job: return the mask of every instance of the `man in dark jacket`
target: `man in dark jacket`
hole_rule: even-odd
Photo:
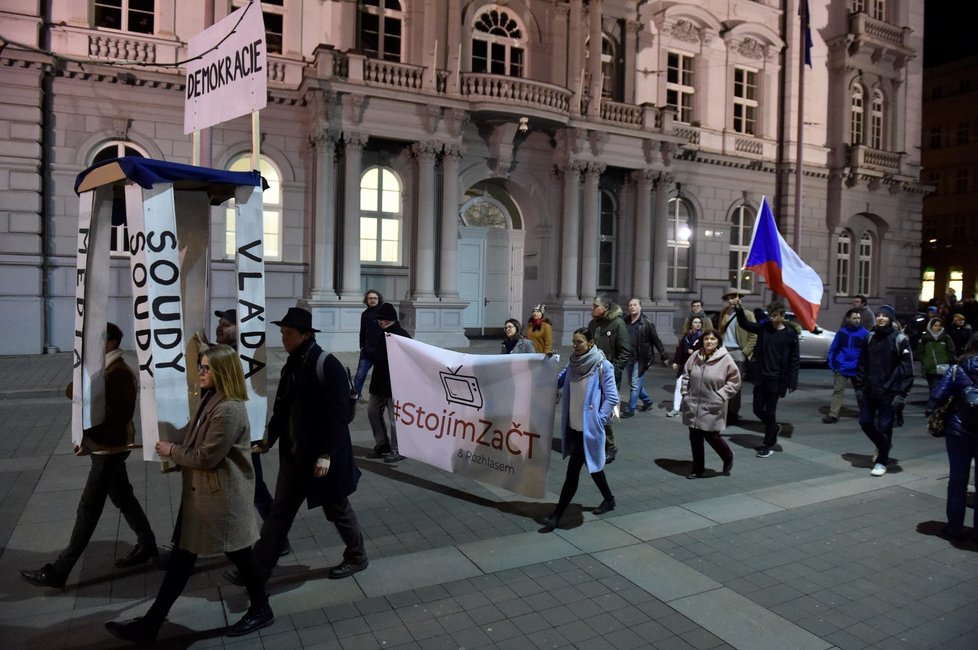
[[[359,342],[360,354],[354,381],[354,388],[359,399],[368,372],[374,363],[374,357],[379,346],[383,345],[383,333],[378,324],[377,317],[377,312],[380,306],[384,302],[382,296],[378,291],[371,289],[365,293],[363,303],[367,306],[362,313],[359,334]]]
[[[387,345],[387,334],[412,338],[399,324],[396,309],[390,303],[384,303],[377,311],[378,324],[383,333],[381,341],[375,352],[373,373],[369,389],[370,397],[368,404],[368,417],[375,440],[375,447],[366,457],[376,459],[383,458],[385,463],[395,463],[405,459],[398,450],[395,419]],[[385,410],[387,419],[386,425],[384,416]]]
[[[282,371],[271,418],[266,429],[266,440],[259,444],[263,453],[279,442],[280,464],[274,499],[270,513],[263,523],[255,551],[263,568],[269,575],[277,563],[298,510],[305,499],[309,508],[322,507],[326,520],[334,524],[345,545],[343,561],[329,570],[329,579],[345,578],[365,569],[368,564],[361,529],[348,497],[355,491],[361,474],[354,462],[347,418],[349,410],[350,388],[345,370],[338,360],[317,345],[310,312],[300,308],[290,308],[282,320],[272,322],[280,327],[283,345],[289,354]],[[238,575],[233,571],[224,573],[228,579],[237,583]]]
[[[768,319],[760,324],[749,320],[743,309],[739,299],[731,300],[736,310],[737,325],[746,331],[758,335],[750,362],[754,379],[753,398],[753,412],[765,426],[764,442],[757,452],[757,457],[766,458],[772,456],[780,428],[775,415],[779,398],[797,389],[800,361],[798,332],[792,325],[785,322],[786,307],[782,302],[772,302],[768,307]]]
[[[896,398],[905,399],[913,384],[913,357],[908,337],[894,328],[895,310],[891,305],[883,305],[877,310],[875,327],[865,341],[861,351],[854,383],[857,391],[861,391],[859,422],[863,431],[877,447],[871,476],[881,476],[886,473],[891,448]]]
[[[662,364],[668,365],[665,354],[665,350],[654,325],[642,312],[640,299],[633,297],[627,304],[628,313],[624,320],[628,329],[631,351],[631,356],[624,369],[624,378],[630,383],[630,394],[627,408],[622,410],[621,418],[633,417],[640,397],[643,403],[642,411],[648,411],[653,405],[652,398],[647,394],[644,384],[644,374],[654,361],[654,351],[658,351]]]
[[[616,386],[620,389],[623,371],[631,356],[631,345],[627,326],[622,319],[622,309],[606,295],[597,295],[592,304],[592,319],[587,327],[592,333],[594,342],[614,368]],[[610,424],[605,424],[606,442],[606,464],[615,461],[617,451],[613,431]]]
[[[849,309],[846,315],[846,326],[837,332],[829,349],[827,359],[828,367],[834,372],[834,379],[833,392],[828,415],[821,420],[825,423],[834,423],[838,422],[846,386],[851,383],[855,375],[861,350],[864,342],[869,333],[868,329],[862,325],[862,319],[861,310],[857,308]]]

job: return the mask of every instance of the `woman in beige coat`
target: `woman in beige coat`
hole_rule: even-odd
[[[720,346],[716,331],[702,334],[702,348],[688,359],[683,371],[681,392],[683,396],[682,410],[684,424],[689,427],[689,436],[693,459],[693,472],[686,477],[690,479],[702,478],[705,472],[704,439],[723,460],[723,475],[729,475],[735,455],[719,434],[725,428],[728,402],[741,389],[741,378],[736,364],[726,349]]]
[[[183,486],[180,510],[174,532],[174,547],[163,582],[155,601],[146,615],[125,623],[110,622],[105,625],[111,633],[122,639],[142,643],[153,642],[172,605],[183,591],[192,572],[198,555],[225,554],[236,566],[245,583],[251,603],[244,617],[226,630],[226,636],[241,636],[271,624],[274,619],[268,603],[264,574],[251,547],[258,537],[258,529],[253,509],[254,475],[250,459],[250,430],[244,402],[247,398],[241,365],[236,352],[228,345],[218,345],[208,349],[199,366],[202,400],[192,424],[182,444],[161,441],[156,443],[156,451],[162,458],[170,458],[182,471]]]

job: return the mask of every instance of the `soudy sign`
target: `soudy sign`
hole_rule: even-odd
[[[267,103],[267,62],[264,23],[259,2],[250,2],[191,39],[188,44],[188,62],[186,66],[186,77],[184,133],[188,134],[264,108]]]
[[[237,242],[242,242],[237,257],[237,307],[240,326],[238,347],[249,395],[247,407],[253,437],[260,438],[264,429],[267,403],[266,376],[262,180],[256,172],[230,172],[139,158],[119,158],[90,168],[78,176],[75,188],[80,197],[76,293],[72,439],[79,444],[84,430],[104,420],[104,345],[109,293],[109,239],[116,186],[124,187],[126,224],[129,237],[130,265],[132,323],[117,322],[137,350],[143,459],[158,460],[153,447],[159,439],[181,443],[191,417],[197,383],[197,357],[187,350],[195,332],[211,332],[208,299],[210,223],[211,207],[235,198]]]
[[[386,339],[389,359],[399,452],[410,458],[529,497],[544,497],[550,460],[555,411],[557,360],[540,354],[501,355],[475,355],[445,350],[403,337],[388,335]]]

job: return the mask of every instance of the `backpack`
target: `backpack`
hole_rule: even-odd
[[[355,418],[358,398],[354,383],[352,374],[349,368],[346,368],[348,379],[348,396],[347,411],[345,415],[345,420],[347,424],[352,423]],[[315,363],[317,377],[321,386],[325,389],[327,389],[325,378],[325,365],[331,354],[321,354]]]

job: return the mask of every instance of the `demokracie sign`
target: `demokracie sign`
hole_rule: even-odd
[[[193,59],[186,65],[186,80],[184,134],[188,134],[264,108],[267,103],[267,65],[265,31],[259,2],[251,2],[191,39],[188,45],[188,58]]]

